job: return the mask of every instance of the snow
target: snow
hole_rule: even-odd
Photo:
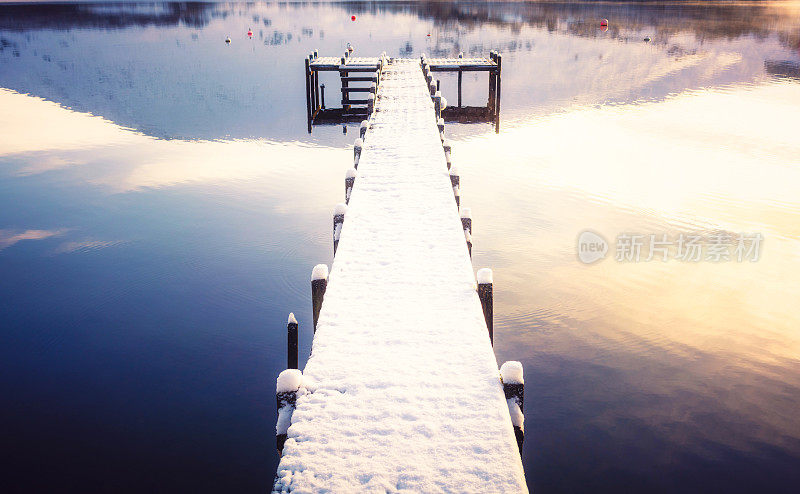
[[[524,384],[523,373],[523,367],[520,361],[507,361],[501,366],[500,371],[502,381],[507,384]]]
[[[443,110],[447,108],[447,102],[446,98],[442,96],[440,102],[440,110]]]
[[[303,379],[302,371],[295,369],[286,369],[279,374],[276,384],[276,392],[279,393],[283,392],[296,391],[301,387]]]
[[[375,108],[354,185],[309,357],[273,488],[279,492],[528,492],[510,415],[475,284],[475,277],[453,194],[431,100],[417,61],[395,61],[384,68]]]
[[[470,208],[461,208],[460,211],[460,217],[463,218],[471,218],[471,212]]]
[[[524,415],[517,402],[515,398],[508,398],[507,403],[511,419],[514,426],[518,427],[524,431]]]
[[[491,268],[483,268],[478,270],[477,275],[477,280],[478,284],[492,284],[493,274]],[[521,368],[520,370],[520,376],[521,374]],[[507,381],[502,381],[505,382]]]
[[[363,140],[360,138],[355,139],[354,148],[358,149],[362,149],[363,147]]]
[[[328,266],[324,264],[318,264],[313,268],[312,273],[312,280],[327,279],[328,277]]]
[[[449,171],[449,175],[452,176],[458,176],[458,169],[456,165],[452,165]]]
[[[297,321],[293,313],[290,313],[288,317],[288,323],[286,324],[297,324]]]
[[[334,216],[339,215],[345,215],[347,210],[347,205],[344,203],[339,203],[335,206],[334,211]]]
[[[358,174],[357,170],[355,168],[351,167],[346,172],[346,178],[356,178]]]

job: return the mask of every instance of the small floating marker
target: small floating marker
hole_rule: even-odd
[[[231,43],[231,39],[230,37],[226,37],[225,42],[226,44],[230,44]]]
[[[608,19],[601,19],[600,24],[601,28],[603,26],[608,26]]]
[[[253,31],[250,29],[248,29],[247,34],[248,37],[252,37],[253,35]]]
[[[650,42],[651,40],[651,38],[649,37],[644,37],[644,42]]]
[[[356,17],[355,15],[351,15],[351,21],[356,21]]]
[[[431,37],[431,33],[429,33],[428,32],[427,37]]]

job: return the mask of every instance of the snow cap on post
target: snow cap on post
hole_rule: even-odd
[[[449,174],[451,177],[454,176],[458,176],[459,174],[457,166],[453,165],[452,165],[449,170]]]
[[[451,145],[449,141],[450,140],[445,139],[442,144],[444,151],[447,153],[451,152]]]
[[[441,110],[445,110],[443,109],[447,108],[447,102],[446,98],[442,96],[441,98],[440,109]]]
[[[313,267],[311,280],[325,280],[329,277],[328,267],[326,264],[319,264]]]
[[[461,208],[460,211],[460,216],[462,219],[465,218],[470,218],[471,220],[471,212],[470,208]]]
[[[363,139],[368,128],[369,123],[367,120],[363,120],[360,125],[360,137],[363,141]]]
[[[506,361],[500,368],[500,372],[501,378],[505,384],[524,384],[523,373],[523,367],[520,361]]]
[[[493,284],[493,274],[491,268],[480,268],[477,273],[477,280],[478,284]]]
[[[356,169],[352,167],[346,171],[346,178],[356,178],[358,175],[358,173]]]
[[[340,203],[335,206],[334,211],[334,216],[343,215],[347,214],[346,213],[347,207],[345,203]]]
[[[302,386],[302,371],[295,369],[286,369],[279,374],[276,383],[276,392],[279,393],[296,391]]]
[[[288,324],[297,324],[297,321],[293,313],[290,313],[288,317],[287,325]]]

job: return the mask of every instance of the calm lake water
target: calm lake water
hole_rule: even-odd
[[[499,361],[522,360],[526,374],[526,440],[523,460],[530,488],[541,492],[795,492],[800,480],[800,86],[800,5],[791,3],[597,3],[469,4],[400,2],[325,4],[75,4],[0,6],[0,383],[6,491],[263,492],[270,487],[276,467],[274,378],[285,366],[285,319],[292,310],[301,322],[301,367],[311,348],[309,275],[313,264],[332,261],[330,211],[341,200],[356,127],[320,126],[307,134],[301,59],[311,51],[337,56],[350,41],[360,55],[410,56],[503,53],[503,100],[499,135],[490,124],[447,124],[462,179],[462,202],[473,209],[475,266],[495,269],[495,350]],[[614,260],[620,234],[734,236],[756,232],[763,237],[758,262],[647,261],[647,241],[639,263]],[[576,238],[587,228],[607,238],[611,250],[604,260],[587,266],[576,257]],[[485,104],[486,75],[464,77],[465,104]],[[454,79],[444,77],[443,93],[454,102]],[[339,86],[330,78],[327,96],[330,105]]]

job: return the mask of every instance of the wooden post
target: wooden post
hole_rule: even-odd
[[[317,324],[327,285],[328,275],[328,267],[324,264],[317,264],[312,271],[312,279],[311,283],[312,293],[313,323],[313,329],[316,333]]]
[[[472,234],[472,227],[471,210],[468,208],[460,208],[460,215],[463,229],[471,234]]]
[[[462,79],[463,71],[459,67],[458,74],[458,107],[460,108],[462,105]],[[459,59],[463,59],[463,52],[460,52],[458,56]]]
[[[349,82],[345,79],[349,76],[349,72],[345,70],[340,70],[340,74],[342,89],[342,101],[343,109],[345,110],[349,109],[349,94],[346,90],[349,86]],[[341,57],[340,62],[341,67],[346,65],[346,57]]]
[[[435,111],[435,115],[437,120],[442,117],[441,116],[441,101],[442,99],[440,91],[436,91],[433,97]],[[435,88],[434,84],[430,87]]]
[[[360,160],[360,156],[362,151],[363,145],[363,139],[359,138],[358,137],[355,141],[354,146],[354,161],[356,165]]]
[[[319,100],[318,73],[312,69],[310,64],[311,76],[311,83],[312,87],[311,91],[312,95],[312,118],[315,114],[319,107]],[[313,51],[309,56],[309,64],[314,61],[314,56]]]
[[[488,268],[482,268],[477,272],[478,290],[478,294],[482,307],[491,343],[493,344],[493,287],[492,270]]]
[[[488,106],[493,115],[495,104],[495,92],[496,76],[494,70],[489,70],[489,93]],[[490,60],[495,61],[495,52],[491,50],[490,55]]]
[[[458,187],[454,187],[453,189],[454,191],[454,195],[457,208],[458,207],[460,207],[460,191]]]
[[[460,108],[462,105],[462,74],[463,74],[462,70],[458,70],[458,107]]]
[[[458,170],[456,166],[451,166],[449,173],[450,178],[452,187],[454,192],[454,196],[459,197],[459,195],[457,192],[460,188],[460,177],[458,173]],[[462,222],[463,224],[463,219]]]
[[[321,108],[324,109],[325,109],[325,86],[323,83],[321,86]]]
[[[311,133],[312,129],[311,97],[310,80],[310,74],[309,61],[307,57],[305,60],[305,75],[306,91],[307,113],[307,127],[308,133]]]
[[[436,81],[436,85],[437,91],[440,91],[440,81],[438,78]]]
[[[521,363],[517,361],[507,361],[501,366],[500,371],[501,379],[505,396],[507,401],[512,422],[520,453],[522,455],[524,438],[524,383],[523,368]]]
[[[278,416],[276,427],[276,443],[279,454],[281,456],[287,437],[288,429],[291,424],[291,419],[296,406],[297,393],[302,385],[302,372],[296,369],[288,369],[281,372],[276,381],[276,396]]]
[[[429,87],[431,98],[432,96],[433,98],[436,93],[436,87],[435,83],[431,81],[430,83],[429,81]]]
[[[502,55],[498,52],[496,55],[496,61],[497,65],[496,74],[496,93],[495,116],[495,129],[496,133],[499,133],[500,114],[501,92],[501,75]]]
[[[443,118],[439,118],[437,122],[437,125],[439,129],[439,132],[442,133],[444,132],[445,124],[444,120]]]
[[[369,124],[368,120],[363,120],[360,125],[360,129],[359,136],[362,140],[365,138],[366,131],[367,131]]]
[[[333,218],[333,251],[335,256],[337,250],[346,211],[346,204],[340,202],[335,208]]]
[[[349,201],[357,174],[357,170],[354,168],[349,168],[346,173],[345,184],[345,192],[346,204],[349,204]]]
[[[467,242],[468,252],[471,259],[472,239],[471,235],[468,231],[464,231],[465,236],[466,244]]]
[[[371,92],[368,96],[368,98],[367,109],[370,114],[374,111],[375,98],[375,94]]]
[[[290,313],[288,318],[287,329],[287,369],[298,369],[298,323],[293,313]]]

